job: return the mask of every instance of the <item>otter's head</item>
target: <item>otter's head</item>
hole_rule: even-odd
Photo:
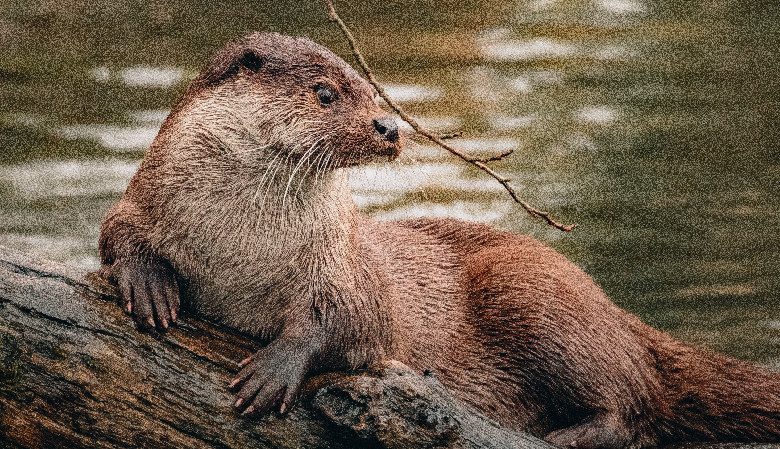
[[[373,88],[343,60],[327,49],[309,40],[270,33],[254,33],[229,44],[214,56],[207,67],[192,83],[186,96],[190,107],[182,106],[185,110],[200,109],[201,114],[230,125],[236,141],[241,140],[243,145],[233,145],[230,138],[221,139],[222,151],[240,153],[243,158],[268,159],[281,156],[290,163],[318,164],[319,169],[351,166],[370,161],[392,160],[401,152],[402,144],[396,121],[377,105]],[[227,122],[220,115],[230,114]]]

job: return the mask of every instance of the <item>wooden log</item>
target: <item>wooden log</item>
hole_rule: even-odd
[[[320,375],[306,383],[299,405],[284,417],[271,415],[258,420],[241,417],[232,409],[233,397],[227,387],[241,359],[254,352],[259,346],[248,337],[185,315],[179,325],[164,334],[137,332],[131,319],[116,306],[115,289],[93,274],[0,247],[0,448],[321,448],[426,448],[550,448],[547,444],[533,437],[506,429],[455,400],[433,376],[420,375],[398,362],[389,362],[361,373]]]

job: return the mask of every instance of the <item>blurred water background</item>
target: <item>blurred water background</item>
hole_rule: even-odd
[[[364,168],[353,176],[356,203],[366,212],[380,219],[425,215],[454,216],[534,235],[568,256],[596,279],[616,303],[675,336],[731,355],[780,367],[780,131],[780,7],[776,1],[712,0],[692,2],[637,0],[400,1],[370,0],[336,3],[388,91],[427,126],[445,132],[461,130],[465,135],[454,143],[476,155],[515,150],[514,155],[494,166],[511,177],[523,197],[561,221],[581,226],[567,235],[532,219],[512,204],[496,183],[431,146],[412,144],[398,163]],[[255,29],[307,36],[353,62],[339,31],[327,22],[324,4],[316,1],[107,1],[1,0],[0,15],[0,243],[88,269],[98,267],[97,239],[103,214],[120,195],[176,97],[209,56],[227,41]]]

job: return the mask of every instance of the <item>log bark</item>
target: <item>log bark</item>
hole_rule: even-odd
[[[299,404],[286,417],[270,416],[257,420],[240,417],[232,408],[233,398],[227,387],[241,360],[259,347],[248,337],[185,315],[180,324],[165,334],[137,332],[131,319],[116,306],[115,289],[93,274],[0,247],[0,448],[309,448],[358,448],[550,448],[546,443],[528,435],[511,431],[456,401],[434,376],[419,375],[399,362],[389,362],[361,373],[320,375],[307,382]]]

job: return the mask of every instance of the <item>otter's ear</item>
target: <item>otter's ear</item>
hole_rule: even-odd
[[[246,68],[252,71],[257,71],[261,69],[265,64],[264,60],[252,50],[248,50],[237,59],[237,64]]]
[[[227,68],[221,77],[220,81],[234,76],[238,74],[242,67],[254,72],[258,71],[266,64],[262,57],[258,55],[252,50],[246,50],[234,59]]]
[[[251,50],[246,50],[236,55],[235,53],[223,52],[215,57],[207,69],[195,80],[194,84],[200,87],[204,87],[219,84],[237,75],[242,68],[255,72],[260,70],[265,64],[263,58],[255,53]]]

